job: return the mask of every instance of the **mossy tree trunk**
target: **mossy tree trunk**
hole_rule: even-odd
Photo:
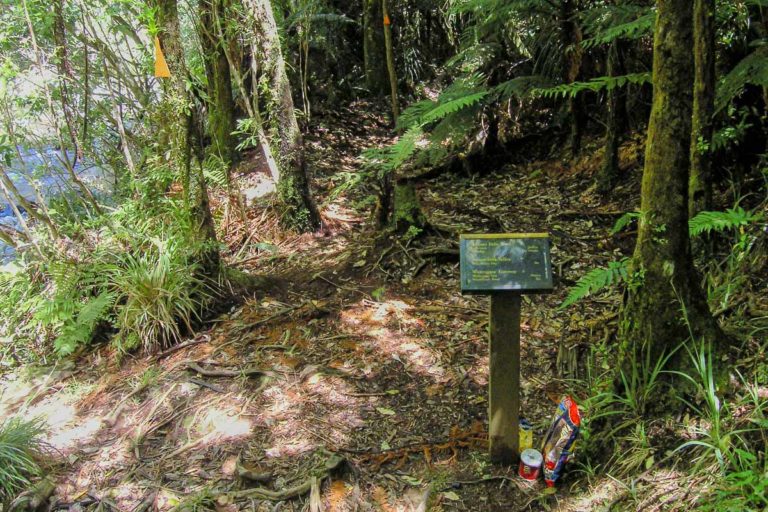
[[[258,79],[265,87],[259,87],[259,91],[263,91],[263,99],[267,109],[269,131],[279,171],[279,177],[277,185],[279,197],[285,209],[283,217],[284,225],[299,231],[313,231],[320,227],[320,215],[311,195],[308,173],[304,155],[302,135],[296,118],[290,83],[287,75],[277,26],[271,4],[269,0],[247,0],[246,5],[253,17],[254,31],[254,53],[261,75]]]
[[[411,180],[404,179],[397,181],[394,185],[392,195],[392,215],[390,225],[397,231],[403,233],[407,232],[413,228],[421,230],[426,226],[426,219],[422,211],[415,185]]]
[[[372,94],[381,95],[387,91],[388,77],[386,63],[385,39],[382,21],[383,17],[381,0],[362,0],[363,4],[362,14],[363,28],[363,40],[364,66],[366,86]]]
[[[598,180],[598,188],[601,193],[606,193],[613,189],[619,177],[619,150],[622,138],[626,129],[627,120],[626,103],[626,90],[622,87],[616,87],[608,91],[608,119],[605,140],[605,154],[602,168]],[[609,50],[607,60],[607,74],[612,77],[625,75],[624,59],[622,53],[622,46],[619,41],[614,41]]]
[[[218,270],[220,261],[216,240],[215,226],[210,209],[208,191],[200,161],[193,165],[192,161],[194,140],[193,133],[195,109],[191,106],[191,99],[186,88],[188,74],[185,62],[176,0],[154,0],[157,11],[158,38],[169,68],[170,77],[163,82],[165,109],[168,115],[163,126],[164,135],[161,139],[167,141],[170,147],[168,165],[178,173],[183,187],[184,199],[195,226],[192,231],[199,261],[206,275],[214,275]]]
[[[713,134],[713,124],[715,89],[715,0],[694,0],[693,22],[694,26],[694,45],[695,79],[693,97],[693,107],[691,145],[691,164],[689,186],[689,215],[693,217],[700,212],[712,209],[711,149]]]
[[[622,335],[622,368],[638,363],[640,351],[645,347],[654,363],[689,337],[689,332],[683,320],[681,311],[684,306],[694,337],[716,343],[722,339],[717,326],[710,312],[693,266],[688,233],[688,188],[694,66],[692,49],[693,43],[692,3],[688,0],[659,0],[654,37],[653,77],[654,93],[648,131],[641,197],[641,220],[631,270],[635,279],[623,310]],[[684,365],[684,351],[679,351],[672,364]]]
[[[222,25],[226,6],[224,0],[200,0],[199,5],[200,20],[198,29],[203,49],[203,57],[208,84],[208,130],[211,140],[211,145],[216,153],[225,162],[230,165],[236,160],[236,141],[232,134],[235,129],[235,107],[232,90],[232,84],[229,65],[224,47],[227,43],[225,39],[225,32]]]

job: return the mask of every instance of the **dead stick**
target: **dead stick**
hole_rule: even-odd
[[[223,369],[219,370],[205,369],[201,367],[195,362],[188,362],[187,367],[192,370],[201,375],[209,377],[236,377],[241,376],[264,375],[264,371],[254,368],[248,368],[241,370],[229,370]]]

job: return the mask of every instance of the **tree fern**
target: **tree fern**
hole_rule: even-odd
[[[425,113],[421,120],[421,126],[425,125],[441,119],[458,111],[473,105],[479,102],[487,95],[489,91],[485,90],[471,93],[443,103],[438,103],[435,108]]]
[[[739,205],[724,212],[708,211],[701,212],[689,221],[690,236],[698,236],[704,233],[719,232],[733,229],[737,229],[763,220],[763,216],[759,213],[749,212],[740,207]]]
[[[567,297],[560,306],[560,309],[566,308],[582,299],[610,286],[615,285],[627,279],[628,275],[628,257],[618,261],[610,262],[607,268],[597,268],[592,270],[580,278],[574,287],[572,287]]]

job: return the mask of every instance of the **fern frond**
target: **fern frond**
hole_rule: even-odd
[[[587,91],[596,92],[604,89],[608,90],[629,85],[640,85],[652,82],[652,73],[633,73],[630,74],[612,77],[608,76],[599,77],[585,82],[574,82],[544,89],[537,89],[532,93],[541,95],[545,97],[573,97],[582,92]]]
[[[529,96],[535,91],[551,87],[551,81],[545,77],[540,75],[525,76],[517,77],[497,85],[492,92],[496,96],[499,101],[505,101],[513,97],[522,98]]]
[[[736,229],[763,220],[763,216],[758,213],[745,211],[740,205],[722,212],[712,211],[705,211],[698,214],[693,218],[689,220],[689,230],[691,236],[698,236],[704,233],[719,232],[727,230]]]
[[[581,43],[584,48],[592,48],[596,46],[608,44],[618,39],[634,40],[652,34],[656,15],[653,9],[646,8],[635,12],[643,13],[636,18],[623,23],[611,24],[603,28],[599,29],[593,37],[586,39]]]
[[[628,257],[618,261],[610,262],[607,268],[597,268],[592,270],[580,278],[574,287],[572,287],[568,295],[559,308],[563,309],[577,302],[582,299],[610,286],[614,285],[626,280],[628,273]]]
[[[731,100],[740,94],[746,85],[750,84],[768,88],[768,46],[760,46],[752,53],[743,59],[724,77],[720,81],[717,87],[715,106],[716,113],[719,112],[729,104]]]
[[[620,232],[628,226],[632,221],[641,218],[641,212],[627,212],[618,219],[614,225],[610,232],[611,235],[614,235]]]
[[[431,110],[424,115],[421,120],[421,124],[425,125],[442,119],[448,115],[452,114],[477,103],[485,97],[490,92],[485,90],[462,96],[444,103],[440,103],[437,107]]]

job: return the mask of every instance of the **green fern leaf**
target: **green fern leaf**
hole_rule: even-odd
[[[628,273],[628,257],[616,262],[610,262],[607,268],[597,268],[592,270],[580,278],[574,287],[572,287],[567,297],[559,307],[559,309],[563,309],[601,290],[626,280]]]
[[[760,46],[752,53],[740,61],[726,76],[722,78],[718,84],[715,105],[716,112],[719,112],[729,104],[731,100],[740,94],[746,85],[750,84],[768,88],[768,46]]]
[[[567,84],[563,84],[553,87],[533,90],[533,93],[541,95],[545,97],[574,97],[578,94],[586,91],[597,92],[604,89],[609,90],[619,87],[623,87],[630,84],[637,85],[648,83],[652,83],[652,73],[634,73],[630,74],[612,77],[608,76],[598,77],[585,82],[575,82]]]
[[[690,235],[694,237],[699,236],[704,233],[719,232],[727,230],[736,229],[763,220],[762,215],[746,211],[739,205],[724,212],[708,211],[701,212],[693,218],[689,220],[689,227]]]
[[[618,219],[614,225],[610,232],[611,235],[614,235],[620,232],[628,226],[632,221],[641,218],[641,212],[627,212]]]

